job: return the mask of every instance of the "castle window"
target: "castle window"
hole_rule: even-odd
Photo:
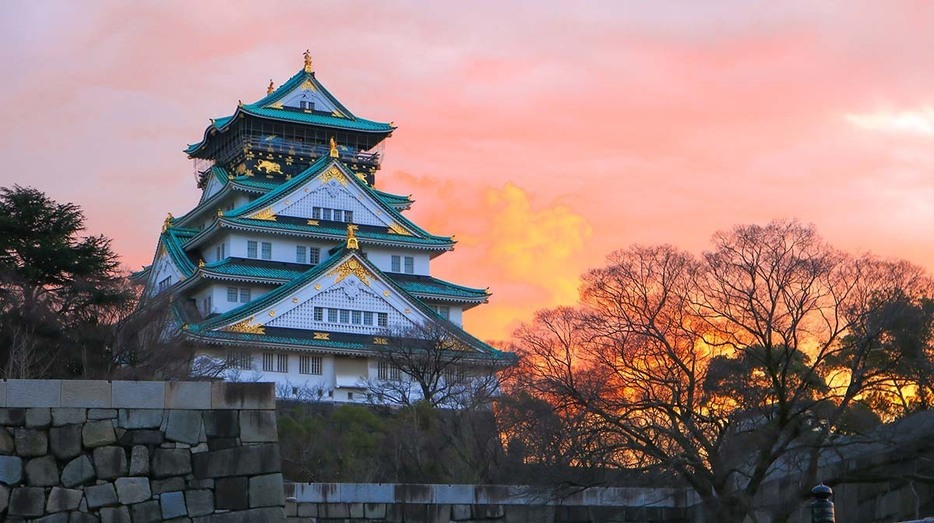
[[[233,303],[239,302],[242,303],[248,303],[251,298],[251,290],[248,288],[228,287],[227,292],[227,301]]]
[[[330,323],[336,323],[338,320],[338,310],[336,309],[328,309],[328,320],[326,320]]]
[[[307,257],[307,250],[305,246],[300,245],[296,247],[296,263],[302,263],[302,264],[306,263]]]
[[[247,241],[247,257],[254,259],[258,257],[257,250],[257,241]]]
[[[377,325],[380,327],[387,327],[388,325],[388,314],[386,313],[377,313]]]
[[[272,244],[269,242],[262,242],[262,259],[266,260],[270,260],[272,257]]]
[[[409,256],[405,256],[407,257],[404,257],[405,269],[405,273],[412,274],[414,273],[414,258]]]
[[[372,312],[364,311],[363,314],[363,323],[366,325],[372,326],[373,324],[373,314]]]
[[[222,243],[216,247],[216,260],[219,261],[225,258],[226,256],[226,244]]]
[[[397,255],[391,255],[391,272],[401,272],[401,257]]]
[[[334,209],[336,210],[333,210],[333,220],[336,221],[343,221],[343,211],[338,209]]]
[[[163,292],[167,290],[171,285],[172,276],[169,276],[159,281],[158,286],[158,292]]]
[[[299,371],[301,374],[322,375],[322,359],[320,356],[302,355],[300,357],[300,367]]]
[[[320,261],[320,248],[316,247],[309,247],[309,263],[312,265],[317,265]]]
[[[447,320],[450,320],[450,306],[444,306],[432,305],[432,309],[442,317]]]
[[[378,364],[378,380],[386,380],[399,381],[401,378],[401,372],[399,368],[386,361],[380,361]]]
[[[299,103],[301,109],[309,111],[313,111],[315,107],[314,101],[310,101],[302,100]]]
[[[341,309],[340,312],[340,323],[345,324],[349,323],[350,321],[350,312],[349,310]]]
[[[316,220],[320,220],[321,218],[321,208],[319,207],[313,207],[312,216],[312,218]]]
[[[212,296],[208,296],[202,299],[202,314],[205,316],[211,314],[213,308],[212,305]]]
[[[356,311],[351,311],[351,323],[355,325],[360,325],[362,322],[362,311],[358,311],[354,310]]]
[[[241,370],[249,370],[252,366],[252,355],[247,351],[230,350],[227,354],[227,363],[228,367]]]
[[[276,363],[276,372],[287,373],[288,371],[288,354],[277,354]]]
[[[274,371],[275,354],[270,352],[263,352],[263,371],[270,372]]]
[[[315,307],[314,310],[314,321],[322,322],[324,317],[323,310],[325,310],[321,307]]]

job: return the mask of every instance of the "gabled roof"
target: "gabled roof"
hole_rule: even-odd
[[[242,115],[250,115],[255,117],[293,123],[318,126],[342,130],[379,134],[389,134],[396,128],[388,123],[377,122],[357,117],[330,93],[316,78],[314,73],[302,69],[277,89],[263,98],[251,104],[240,104],[232,115],[214,119],[206,129],[201,141],[187,147],[184,152],[190,155],[196,154],[207,142],[211,131],[223,132]],[[284,107],[281,102],[285,97],[299,89],[305,89],[319,93],[337,109],[331,113],[310,112]]]
[[[356,250],[345,248],[325,262],[310,269],[297,278],[257,299],[222,314],[207,318],[199,323],[189,323],[186,332],[193,337],[207,340],[228,341],[245,341],[255,344],[263,343],[300,349],[310,347],[328,349],[365,350],[367,345],[372,346],[374,335],[358,335],[334,332],[324,336],[311,330],[267,326],[285,307],[302,305],[296,296],[302,293],[314,295],[306,299],[313,299],[321,285],[316,283],[313,292],[311,286],[323,276],[335,275],[335,284],[351,274],[362,281],[378,283],[387,297],[395,295],[407,306],[418,310],[421,317],[444,326],[453,336],[476,351],[478,357],[491,357],[498,360],[507,360],[513,357],[511,353],[502,352],[475,338],[437,314],[420,300],[408,292],[370,262]]]

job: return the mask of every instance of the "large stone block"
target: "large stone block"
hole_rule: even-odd
[[[276,419],[276,412],[273,410],[249,410],[240,412],[240,438],[243,443],[278,442]]]
[[[208,438],[235,438],[240,435],[239,416],[239,411],[235,410],[214,410],[212,411],[205,411],[202,416],[204,424],[205,433]]]
[[[113,479],[122,476],[126,476],[128,471],[128,463],[126,453],[123,448],[114,446],[107,446],[94,448],[93,455],[94,465],[98,479]]]
[[[0,483],[7,485],[17,485],[22,481],[23,473],[23,463],[21,458],[16,456],[0,456]]]
[[[188,474],[192,471],[191,454],[188,449],[168,449],[158,448],[153,451],[152,455],[151,472],[154,477],[159,478]]]
[[[48,428],[51,424],[51,419],[50,408],[46,407],[27,408],[26,417],[26,427],[33,428]]]
[[[193,518],[191,523],[251,523],[255,522],[272,523],[286,523],[286,518],[283,507],[270,507],[268,508],[260,508],[237,512],[220,513]]]
[[[165,432],[166,439],[191,445],[197,445],[199,441],[199,436],[202,430],[202,425],[201,412],[196,410],[170,410],[168,413],[168,419]]]
[[[52,408],[51,411],[52,425],[55,426],[84,423],[87,421],[87,409],[81,408]]]
[[[163,493],[160,498],[163,519],[169,519],[187,516],[187,509],[185,504],[184,493],[180,491],[172,492]]]
[[[69,488],[87,483],[95,478],[95,470],[90,460],[87,455],[80,455],[68,463],[63,469],[61,476],[61,481],[64,486]]]
[[[137,504],[131,506],[132,517],[134,522],[153,522],[162,520],[162,515],[160,506],[158,500],[153,500]]]
[[[61,380],[7,380],[7,406],[18,407],[59,407],[61,402]]]
[[[116,419],[118,413],[117,409],[105,408],[107,409],[90,408],[87,412],[87,416],[89,420]]]
[[[112,384],[112,407],[117,408],[148,409],[163,409],[165,406],[165,383],[153,381],[114,381]]]
[[[284,506],[285,502],[283,491],[283,479],[281,473],[256,476],[249,479],[249,498],[250,508],[255,508],[273,506]]]
[[[46,512],[53,513],[77,510],[83,496],[83,491],[79,489],[70,489],[58,487],[54,487],[49,494],[46,504]]]
[[[80,455],[82,448],[82,426],[77,424],[58,427],[52,427],[49,432],[49,440],[51,453],[58,459],[70,459]]]
[[[117,505],[118,501],[115,489],[113,483],[105,483],[98,485],[90,486],[85,488],[85,492],[88,508],[93,510],[100,507]]]
[[[225,382],[212,382],[212,409],[266,409],[275,410],[275,391],[273,383],[247,383]]]
[[[116,443],[116,437],[111,420],[103,420],[99,421],[92,421],[85,424],[82,430],[82,439],[84,447],[89,448],[94,448],[109,445]]]
[[[131,476],[148,476],[150,471],[150,454],[148,448],[142,445],[136,445],[132,447],[129,468],[129,472]]]
[[[8,510],[8,515],[15,516],[36,517],[44,514],[45,498],[45,492],[43,488],[39,487],[19,487],[13,489],[10,498]]]
[[[176,476],[164,479],[153,479],[151,482],[151,489],[153,494],[158,494],[185,489],[186,484],[183,477]]]
[[[0,514],[6,511],[9,501],[10,491],[10,487],[0,484]]]
[[[96,380],[65,380],[62,383],[61,407],[67,407],[90,408],[110,408],[112,400],[112,387],[110,381]]]
[[[22,426],[25,422],[26,408],[0,408],[0,425],[9,426]]]
[[[206,452],[192,455],[192,461],[195,477],[201,479],[243,475],[255,475],[280,472],[281,468],[279,449],[278,444],[263,444]]]
[[[197,409],[204,410],[211,409],[211,382],[167,382],[165,389],[165,408],[170,409]]]
[[[215,495],[215,504],[217,509],[234,510],[243,510],[248,508],[249,504],[248,477],[238,476],[240,477],[233,477],[223,478],[216,480]]]
[[[126,429],[159,429],[162,425],[164,410],[160,409],[118,409],[118,427]]]
[[[15,449],[13,437],[7,429],[3,427],[0,427],[0,454],[5,455],[13,454]]]
[[[110,507],[101,509],[100,513],[101,519],[101,523],[131,523],[131,521],[128,507],[124,506],[117,507]]]
[[[92,514],[85,513],[79,512],[70,512],[68,523],[101,523],[98,517]],[[158,521],[156,520],[143,520],[146,521]]]
[[[26,463],[25,472],[28,486],[53,486],[59,484],[59,473],[55,457],[50,455],[40,457],[31,459]]]
[[[119,437],[119,444],[123,446],[142,445],[157,446],[162,444],[164,440],[164,432],[154,429],[136,429],[134,430],[127,430]]]
[[[15,445],[17,454],[22,457],[29,457],[42,456],[48,452],[48,435],[46,431],[41,429],[15,428],[14,433]]]
[[[49,515],[43,517],[31,520],[34,523],[69,523],[69,515],[66,513],[57,513]]]
[[[185,494],[187,510],[190,517],[200,516],[212,513],[214,510],[214,494],[209,490],[188,490]]]
[[[128,505],[148,500],[152,496],[150,488],[150,483],[148,478],[128,478],[124,477],[115,479],[115,485],[119,502]]]

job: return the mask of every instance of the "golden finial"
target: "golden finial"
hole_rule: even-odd
[[[174,217],[171,213],[167,213],[167,215],[164,221],[162,230],[163,234],[171,225],[171,221],[172,221]]]
[[[223,211],[220,209],[218,209],[217,212],[217,216],[219,217],[223,217],[224,215]]]
[[[330,157],[334,158],[338,158],[339,156],[339,152],[337,146],[337,144],[333,136],[330,139],[330,149],[329,153]]]
[[[188,331],[190,329],[190,325],[188,323],[184,323],[182,326],[182,328],[183,330]]]
[[[347,245],[348,249],[359,250],[359,244],[354,232],[358,229],[358,226],[353,224],[347,224]]]
[[[238,107],[242,107],[243,105],[243,104],[242,100],[238,100]]]
[[[310,50],[306,50],[304,54],[304,72],[309,73],[313,73],[312,61],[310,53]]]
[[[274,84],[272,79],[271,78],[268,86],[267,89],[267,95],[268,95],[273,93],[275,89]]]
[[[200,268],[203,268],[205,266],[205,262],[204,259],[201,259],[198,264],[199,269]]]

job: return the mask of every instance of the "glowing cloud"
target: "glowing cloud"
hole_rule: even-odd
[[[868,114],[845,114],[846,120],[852,124],[864,129],[892,134],[902,134],[928,136],[934,136],[934,107],[927,106],[911,111],[892,112],[880,111]]]

